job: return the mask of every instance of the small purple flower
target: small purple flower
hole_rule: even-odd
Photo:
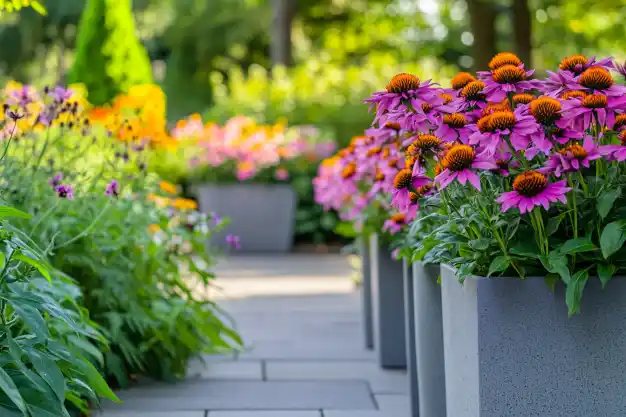
[[[54,188],[58,187],[63,179],[63,174],[60,172],[59,172],[52,178],[48,181],[50,185]]]
[[[48,94],[56,101],[59,102],[63,102],[71,98],[73,91],[70,89],[68,89],[58,86]]]
[[[74,196],[73,194],[73,190],[72,186],[68,185],[59,185],[55,188],[57,195],[61,198],[65,198],[69,200],[73,200]]]
[[[211,218],[213,222],[217,225],[221,224],[222,223],[222,219],[215,213],[210,213]]]
[[[239,249],[241,249],[240,237],[230,234],[228,234],[225,239],[227,244],[230,248]]]
[[[106,190],[106,195],[108,196],[112,196],[116,198],[119,197],[119,185],[118,181],[114,179],[107,185]]]

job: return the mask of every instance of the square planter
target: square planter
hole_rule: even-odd
[[[295,192],[289,185],[277,184],[266,185],[260,184],[234,184],[232,185],[202,185],[197,188],[197,192],[200,210],[205,213],[214,213],[221,217],[229,217],[231,221],[226,230],[214,236],[211,243],[217,246],[224,246],[226,234],[231,234],[241,237],[241,251],[250,252],[287,252],[291,250],[293,244],[295,215],[297,199]]]
[[[404,306],[405,312],[404,316],[405,330],[406,354],[406,363],[409,383],[410,413],[410,417],[419,417],[419,398],[418,372],[416,358],[416,333],[414,309],[415,308],[414,297],[414,282],[413,265],[405,259],[402,260],[403,270],[404,300]]]
[[[446,397],[443,333],[441,287],[438,281],[440,270],[439,265],[424,265],[420,262],[415,262],[412,267],[413,273],[413,313],[415,329],[414,335],[418,393],[419,401],[419,413],[412,415],[423,417],[446,417]]]
[[[388,248],[380,245],[376,234],[372,234],[370,238],[370,255],[374,333],[374,344],[378,357],[379,365],[384,368],[406,368],[406,355],[404,313],[404,292],[402,263],[393,259]]]
[[[442,307],[444,330],[447,409],[449,417],[527,417],[531,416],[562,417],[622,417],[626,415],[626,298],[626,279],[614,278],[603,292],[598,278],[590,279],[585,288],[580,314],[568,319],[562,285],[558,285],[554,293],[544,282],[543,277],[489,279],[482,277],[467,278],[462,286],[458,282],[455,270],[448,266],[442,266]]]
[[[362,275],[361,286],[362,304],[363,322],[363,326],[365,341],[365,345],[367,349],[373,349],[374,345],[373,314],[372,306],[371,275],[369,240],[368,236],[362,236],[358,238],[358,248],[361,261],[361,271]]]

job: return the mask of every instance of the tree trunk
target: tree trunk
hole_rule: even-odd
[[[293,64],[292,51],[292,42],[291,35],[292,23],[295,16],[295,0],[272,0],[273,17],[271,39],[271,57],[273,65],[281,65],[290,66]]]
[[[515,51],[519,57],[525,64],[526,68],[532,68],[532,22],[531,13],[528,4],[528,0],[513,0],[512,11],[513,30],[514,34],[515,47]]]
[[[496,35],[495,22],[497,15],[497,11],[494,5],[488,0],[466,0],[470,19],[471,30],[474,37],[472,48],[472,52],[474,63],[474,70],[480,71],[488,69],[488,64],[491,59],[497,52],[496,43]]]

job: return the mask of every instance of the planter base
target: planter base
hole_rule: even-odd
[[[526,417],[530,416],[563,417],[623,417],[626,413],[626,302],[626,279],[614,278],[603,292],[598,278],[590,279],[585,289],[580,314],[568,319],[562,285],[553,293],[541,277],[530,277],[524,280],[509,278],[468,278],[463,285],[459,285],[454,269],[442,265],[442,299],[444,328],[447,410],[451,417]]]
[[[380,366],[384,368],[399,369],[406,369],[406,355],[404,315],[404,296],[402,263],[392,259],[390,252],[386,247],[380,247],[377,235],[373,234],[370,238],[370,252],[372,291],[372,300],[374,324],[374,343],[378,356]]]
[[[406,352],[406,361],[409,381],[410,413],[410,417],[420,417],[419,403],[420,399],[419,393],[417,360],[416,353],[416,327],[414,311],[415,306],[414,289],[414,278],[412,264],[403,259],[402,263],[403,267],[404,305]]]

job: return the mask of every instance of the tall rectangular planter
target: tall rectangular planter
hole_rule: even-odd
[[[231,185],[201,185],[197,189],[200,210],[205,213],[214,213],[221,217],[229,217],[231,221],[226,230],[215,235],[211,243],[217,246],[225,246],[225,235],[230,234],[239,236],[241,241],[241,251],[248,252],[286,252],[291,250],[293,244],[295,215],[297,200],[295,192],[289,185],[277,184],[235,184]]]
[[[373,233],[370,238],[370,257],[372,289],[372,297],[374,332],[374,345],[377,352],[379,364],[384,368],[406,368],[406,357],[404,311],[404,295],[402,263],[393,259],[388,248],[379,244],[379,237]]]
[[[413,311],[415,327],[415,341],[418,395],[419,399],[419,413],[415,415],[422,417],[446,417],[446,396],[443,333],[442,308],[441,286],[438,282],[440,271],[439,265],[424,265],[420,262],[415,262],[413,266],[413,281],[414,307]]]
[[[405,311],[404,315],[405,329],[406,355],[406,362],[409,386],[410,408],[410,417],[419,417],[419,403],[420,399],[419,394],[418,375],[416,351],[416,337],[415,316],[413,313],[415,307],[414,298],[414,283],[413,264],[404,259],[402,260],[403,270],[404,300],[404,307]]]
[[[363,324],[365,343],[366,349],[373,349],[374,345],[373,313],[372,302],[371,272],[370,259],[369,238],[366,236],[362,236],[358,238],[358,248],[361,261],[361,271],[362,275],[361,286],[362,302]]]
[[[580,314],[568,319],[562,285],[558,285],[555,294],[544,282],[543,277],[491,279],[480,277],[466,279],[463,285],[459,284],[454,270],[448,266],[442,266],[442,307],[444,331],[447,409],[449,417],[525,417],[529,416],[564,417],[624,417],[626,413],[626,279],[614,278],[603,292],[598,278],[590,279],[585,288]]]

